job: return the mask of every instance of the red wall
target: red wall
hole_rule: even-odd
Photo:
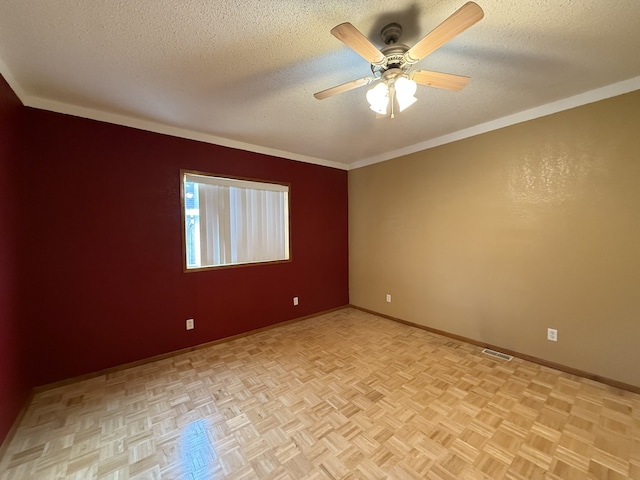
[[[31,383],[25,367],[26,355],[26,346],[20,331],[23,326],[19,311],[19,264],[20,258],[19,215],[18,210],[20,193],[17,187],[16,169],[20,159],[20,124],[23,108],[17,98],[1,76],[0,79],[0,444],[2,442],[27,398]]]
[[[25,109],[28,132],[25,160],[21,163],[24,181],[20,204],[29,220],[25,228],[25,265],[30,278],[22,294],[36,357],[32,369],[36,386],[221,338],[348,304],[347,171],[313,165],[32,109]],[[292,261],[288,263],[183,273],[179,185],[181,168],[290,183]],[[185,331],[185,319],[195,318],[195,330]],[[291,297],[300,296],[300,305],[294,308]]]

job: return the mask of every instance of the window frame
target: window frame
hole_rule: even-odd
[[[180,169],[180,205],[181,227],[181,246],[183,273],[188,273],[232,268],[249,267],[260,265],[269,265],[287,263],[292,261],[292,238],[291,211],[291,183],[287,182],[260,179],[224,174],[218,174],[214,173],[188,169]],[[286,186],[288,190],[287,212],[288,238],[288,259],[258,261],[218,265],[211,265],[188,268],[187,263],[186,226],[186,211],[185,184],[184,179],[187,174],[219,178],[224,179]]]

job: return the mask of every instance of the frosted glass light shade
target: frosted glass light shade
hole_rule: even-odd
[[[398,101],[399,109],[401,112],[417,101],[414,95],[417,89],[417,83],[405,77],[401,77],[396,80],[395,85],[396,97]]]
[[[366,97],[370,105],[371,110],[379,114],[386,115],[389,102],[389,89],[385,83],[380,83],[374,87],[367,92]]]

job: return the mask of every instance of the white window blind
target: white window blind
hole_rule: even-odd
[[[183,173],[185,233],[186,267],[193,268],[285,260],[289,260],[289,187],[285,185],[210,176],[192,173]]]

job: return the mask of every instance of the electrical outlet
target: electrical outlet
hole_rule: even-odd
[[[557,329],[548,328],[547,331],[547,339],[550,341],[558,342],[558,333]]]
[[[186,329],[189,330],[194,329],[194,319],[187,319],[186,322]]]
[[[299,298],[296,296],[297,297],[293,297],[293,305],[296,306],[299,304]]]
[[[391,294],[386,294],[386,302],[391,303]]]

